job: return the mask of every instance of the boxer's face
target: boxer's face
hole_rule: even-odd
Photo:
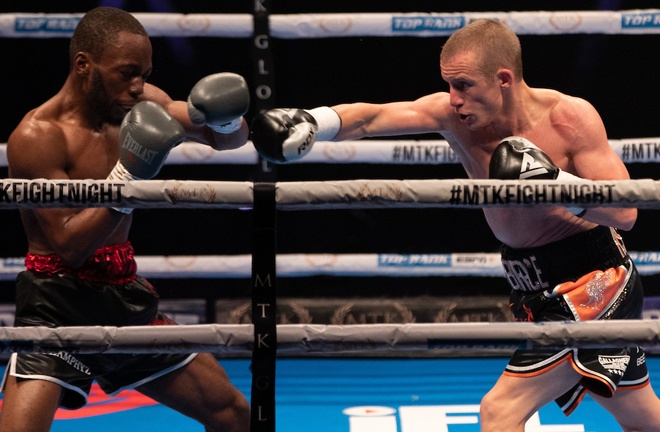
[[[455,55],[441,62],[441,76],[449,84],[450,104],[455,110],[460,122],[471,130],[476,130],[491,124],[502,105],[502,95],[497,80],[493,79],[487,79],[479,68],[476,54],[469,52],[463,52]]]
[[[152,70],[152,64],[151,60],[152,52],[151,44],[148,37],[121,31],[116,42],[109,45],[103,52],[98,62],[93,61],[88,83],[87,94],[88,101],[98,112],[107,123],[114,124],[120,124],[124,116],[138,101],[144,90],[144,85]]]

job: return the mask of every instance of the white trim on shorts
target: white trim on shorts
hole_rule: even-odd
[[[509,364],[508,363],[504,369],[516,373],[525,373],[534,371],[539,370],[545,370],[548,366],[553,364],[557,362],[560,358],[566,356],[567,353],[574,350],[571,348],[567,348],[562,350],[550,357],[533,364],[525,366],[518,366]]]
[[[18,378],[34,380],[40,380],[55,383],[67,390],[74,391],[84,398],[85,404],[87,404],[88,394],[79,388],[79,387],[71,385],[57,378],[51,376],[36,374],[28,375],[16,373],[16,363],[18,353],[12,353],[3,377],[2,383],[0,385],[0,392],[5,392],[7,377],[10,375]]]
[[[134,383],[126,385],[111,393],[108,393],[108,396],[115,396],[122,391],[135,389],[135,388],[152,381],[163,376],[183,367],[190,363],[199,353],[193,353],[179,363],[176,364],[168,368],[162,370],[154,374],[144,378]]]

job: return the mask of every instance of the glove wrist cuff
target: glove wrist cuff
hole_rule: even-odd
[[[318,127],[318,131],[316,141],[329,141],[336,137],[341,128],[341,119],[335,110],[324,105],[323,107],[319,107],[309,110],[304,110],[308,113],[313,116],[317,123]]]
[[[584,180],[576,175],[570,173],[563,170],[559,170],[556,180]],[[580,218],[587,212],[587,209],[580,207],[566,207],[566,211],[567,210],[572,213],[576,216]]]
[[[107,177],[108,180],[126,181],[141,180],[140,178],[134,176],[118,161],[111,172]],[[133,212],[133,208],[126,208],[112,207],[112,209],[119,212],[125,214],[129,214]]]
[[[121,161],[117,161],[117,162],[113,169],[107,177],[108,180],[129,181],[138,180],[142,180],[142,179],[131,174],[123,165]]]
[[[560,169],[556,179],[559,180],[569,180],[567,181],[576,180],[584,180],[579,177]],[[565,208],[579,218],[583,217],[587,210],[587,209],[579,207],[567,207]]]
[[[242,124],[242,117],[239,117],[229,122],[219,125],[211,124],[207,124],[208,127],[214,131],[221,134],[229,134],[233,133],[237,131],[241,128]]]
[[[558,174],[556,180],[569,180],[567,181],[576,180],[583,180],[583,179],[579,177],[568,172],[564,171],[560,169]]]

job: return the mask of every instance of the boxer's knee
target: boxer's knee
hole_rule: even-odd
[[[480,412],[481,428],[482,432],[494,432],[509,431],[511,432],[524,431],[524,425],[528,417],[523,414],[524,408],[518,405],[512,395],[504,391],[496,385],[482,398],[480,406]]]
[[[204,423],[206,431],[211,432],[248,432],[250,428],[250,408],[249,403],[245,396],[239,391],[236,388],[228,399],[229,403],[223,407],[214,411]]]

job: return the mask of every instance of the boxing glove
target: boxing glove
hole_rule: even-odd
[[[185,131],[179,122],[175,119],[161,106],[154,102],[146,101],[136,104],[124,118],[120,127],[120,157],[107,179],[112,180],[128,181],[135,180],[150,179],[158,173],[165,161],[171,149],[182,142],[185,138]],[[130,213],[133,209],[115,209],[124,213]]]
[[[313,143],[317,140],[324,141],[334,139],[341,127],[341,120],[337,113],[329,107],[320,107],[311,110],[293,109],[275,109],[267,111],[255,117],[251,125],[251,139],[256,149],[263,158],[274,163],[285,163],[300,159],[311,150]]]
[[[493,153],[489,166],[489,178],[494,179],[513,180],[548,179],[571,180],[581,180],[581,178],[560,169],[553,162],[543,151],[530,141],[522,137],[512,136],[502,140]],[[581,217],[586,210],[582,208],[571,207],[566,209]]]
[[[248,87],[243,77],[233,73],[217,73],[206,77],[197,82],[192,89],[188,98],[188,113],[193,123],[200,125],[206,125],[218,133],[229,134],[239,130],[242,124],[242,117],[249,108],[250,100]]]

